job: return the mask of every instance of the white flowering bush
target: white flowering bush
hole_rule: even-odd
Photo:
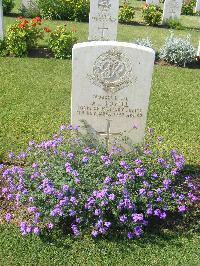
[[[148,38],[141,38],[137,39],[134,43],[138,45],[144,46],[149,48],[153,49],[153,45],[151,40],[147,37]]]
[[[161,59],[170,63],[185,67],[185,65],[190,63],[194,61],[195,55],[195,50],[191,43],[190,38],[190,36],[188,36],[185,39],[178,37],[175,36],[174,33],[171,33],[169,37],[166,39],[165,43],[161,49],[160,52],[160,59]]]

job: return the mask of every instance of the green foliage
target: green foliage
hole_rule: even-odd
[[[0,39],[0,56],[5,56],[7,54],[6,49],[6,40],[5,39],[3,40]]]
[[[196,51],[195,50],[191,43],[189,35],[187,38],[184,39],[179,37],[177,37],[173,34],[175,33],[171,33],[169,37],[166,39],[165,43],[161,49],[160,52],[160,58],[167,62],[181,66],[186,66],[186,64],[190,63],[195,60],[194,59]]]
[[[167,20],[167,22],[166,22],[168,27],[172,29],[175,29],[179,30],[183,29],[183,26],[180,20],[175,18],[170,18],[172,19]]]
[[[143,8],[142,15],[144,20],[148,25],[155,26],[159,24],[161,22],[162,12],[161,8],[158,6],[150,4],[145,4]]]
[[[46,17],[52,19],[60,19],[73,20],[74,18],[75,1],[71,0],[37,0],[37,3],[41,13],[43,17]]]
[[[62,19],[71,20],[84,21],[82,22],[88,21],[89,17],[89,11],[90,5],[89,0],[55,0],[37,0],[37,4],[43,17],[46,17],[52,19]]]
[[[124,23],[131,23],[133,20],[135,14],[135,10],[134,7],[133,7],[126,1],[125,0],[123,4],[120,8],[119,15],[119,22]]]
[[[90,2],[89,0],[77,0],[79,1],[74,1],[76,2],[75,7],[74,13],[74,17],[76,21],[85,22],[89,21]]]
[[[11,12],[12,8],[13,9],[15,5],[15,1],[13,0],[4,0],[2,1],[3,9],[3,13],[6,15]]]
[[[57,59],[58,58],[63,59],[70,58],[72,54],[72,49],[73,45],[77,42],[77,38],[75,34],[76,30],[76,29],[69,30],[66,26],[58,26],[57,29],[50,34],[49,43],[49,48],[51,49]]]
[[[38,40],[43,38],[43,30],[40,26],[41,24],[41,20],[40,16],[30,20],[31,21],[22,18],[18,19],[15,24],[11,25],[7,30],[6,35],[6,48],[9,55],[13,56],[22,57],[27,55],[28,51],[32,48],[37,46]]]
[[[182,7],[182,14],[185,15],[193,15],[194,13],[194,9],[196,2],[196,0],[192,0],[185,2]]]

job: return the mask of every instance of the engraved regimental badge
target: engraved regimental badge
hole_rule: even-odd
[[[132,65],[127,55],[116,49],[112,49],[102,54],[98,57],[94,63],[93,68],[93,73],[90,77],[91,81],[96,85],[103,88],[106,92],[113,93],[114,93],[124,88],[129,86],[132,82],[133,77],[132,74]]]

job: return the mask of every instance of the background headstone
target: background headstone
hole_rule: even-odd
[[[196,12],[200,11],[200,0],[197,0],[196,3],[195,12]]]
[[[22,8],[28,9],[33,8],[35,8],[37,6],[36,1],[37,0],[22,0]]]
[[[200,42],[199,40],[199,45],[197,51],[197,56],[200,57]]]
[[[112,41],[116,40],[117,36],[118,19],[119,7],[119,0],[91,0],[90,2],[90,6],[89,27],[89,40],[92,41],[107,41],[111,40]]]
[[[0,38],[2,41],[3,37],[3,11],[2,0],[0,0]]]
[[[119,137],[121,133],[133,141],[133,143],[139,143],[143,140],[146,122],[151,85],[152,75],[155,57],[155,53],[152,49],[134,44],[109,41],[92,42],[76,44],[73,49],[72,99],[71,110],[72,117],[71,121],[73,125],[80,125],[81,120],[85,120],[100,139],[113,139],[113,137]]]
[[[159,4],[159,0],[146,0],[146,4],[151,4],[158,5]]]
[[[177,19],[180,18],[181,12],[183,1],[184,0],[165,0],[164,5],[163,16],[163,20],[162,18],[163,23],[167,21],[168,19],[175,18]]]

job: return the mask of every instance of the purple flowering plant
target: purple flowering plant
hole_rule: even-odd
[[[114,144],[108,152],[103,144],[94,145],[92,141],[88,142],[79,132],[77,127],[62,125],[58,133],[53,135],[51,140],[43,141],[38,144],[30,140],[27,150],[17,155],[10,153],[10,159],[13,164],[8,167],[1,165],[1,169],[3,186],[0,192],[6,201],[11,203],[9,212],[3,214],[0,210],[1,219],[10,222],[14,219],[17,210],[23,209],[18,224],[23,235],[31,233],[38,235],[43,231],[58,229],[64,225],[76,236],[88,232],[94,237],[107,234],[113,230],[121,234],[125,234],[129,239],[139,237],[147,226],[152,217],[163,220],[168,218],[169,213],[186,213],[198,198],[195,194],[196,189],[189,176],[185,177],[181,174],[185,161],[184,156],[179,154],[175,149],[168,153],[162,149],[160,137],[158,147],[152,146],[152,140],[139,147],[134,147],[130,152],[125,152]],[[149,135],[154,134],[149,129]]]

